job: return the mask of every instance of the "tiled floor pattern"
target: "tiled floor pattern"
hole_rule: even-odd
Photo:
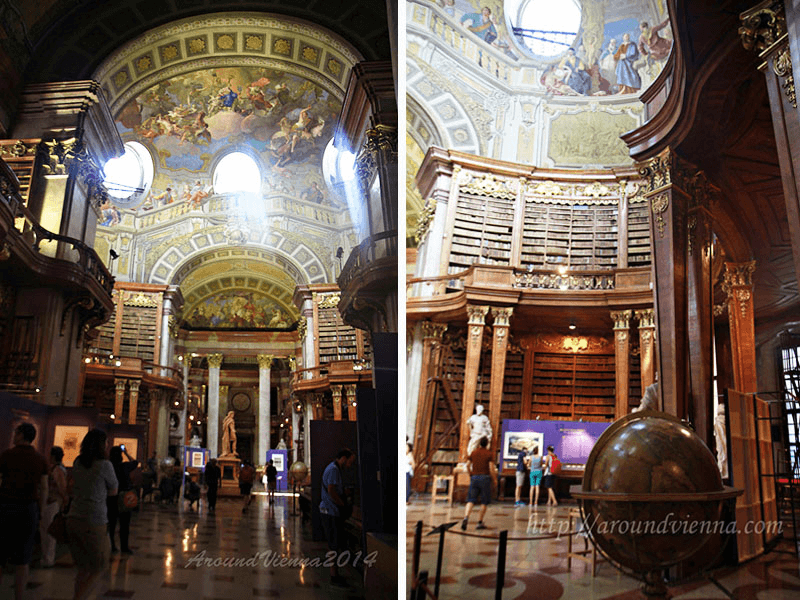
[[[349,591],[336,588],[329,584],[329,569],[322,567],[300,567],[265,565],[263,559],[255,566],[199,566],[190,560],[204,551],[207,558],[252,558],[256,553],[270,551],[279,558],[307,557],[324,559],[327,548],[326,542],[312,542],[310,522],[302,523],[300,516],[292,516],[290,498],[286,496],[278,497],[272,510],[268,507],[265,496],[256,496],[246,515],[241,512],[242,500],[219,498],[216,513],[208,513],[204,500],[199,509],[187,509],[188,503],[177,505],[144,504],[132,517],[130,545],[134,555],[113,554],[110,566],[95,589],[92,598],[123,598],[137,600],[205,600],[243,598],[275,598],[313,600],[323,599],[342,600],[360,599],[364,597],[360,573],[350,566],[341,571],[350,586]],[[28,588],[29,600],[70,599],[76,570],[66,547],[58,547],[56,566],[50,569],[32,568]],[[0,587],[0,600],[13,599],[13,572],[6,568]]]
[[[420,559],[420,570],[429,570],[429,587],[433,590],[439,541],[439,534],[427,535],[435,526],[456,521],[456,525],[445,535],[444,557],[439,599],[477,600],[495,598],[499,533],[508,530],[508,539],[505,582],[502,596],[503,600],[522,599],[545,600],[571,599],[580,600],[644,600],[640,582],[621,573],[605,561],[598,565],[595,578],[587,562],[572,560],[571,570],[567,568],[567,539],[556,534],[568,531],[568,511],[576,505],[561,504],[554,509],[541,506],[535,511],[527,506],[515,509],[511,503],[490,505],[485,520],[488,529],[476,531],[477,509],[473,512],[466,532],[461,531],[460,524],[464,511],[464,504],[431,503],[429,495],[420,495],[407,506],[407,590],[411,590],[411,565],[415,525],[420,520],[424,523]],[[737,568],[726,568],[715,571],[713,577],[731,596],[707,579],[700,579],[670,587],[670,597],[675,600],[714,600],[732,597],[738,600],[796,600],[800,598],[800,571],[797,559],[787,544],[781,544],[775,551]],[[549,539],[517,539],[552,535],[557,537]],[[577,543],[582,549],[583,541],[578,539]]]

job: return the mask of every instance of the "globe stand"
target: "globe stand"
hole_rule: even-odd
[[[723,503],[734,500],[744,490],[723,486],[714,457],[699,437],[672,415],[654,411],[641,411],[623,417],[612,424],[598,439],[587,461],[581,490],[571,493],[579,502],[585,528],[597,550],[619,570],[644,582],[641,590],[649,600],[668,600],[668,590],[663,578],[664,569],[693,557],[714,532],[703,525],[719,522]]]

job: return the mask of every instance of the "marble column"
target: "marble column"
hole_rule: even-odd
[[[493,454],[497,451],[500,428],[500,421],[502,402],[505,367],[510,325],[510,319],[514,307],[492,307],[493,325],[492,354],[491,361],[489,417],[493,433],[490,448]]]
[[[632,314],[631,310],[611,311],[611,317],[614,322],[615,348],[616,386],[615,419],[619,419],[629,412],[629,361],[630,350],[629,325]]]
[[[419,409],[420,395],[424,393],[424,382],[421,381],[423,364],[424,341],[423,337],[422,322],[417,322],[414,326],[409,341],[410,349],[407,353],[406,384],[406,435],[409,440],[414,440],[416,430],[415,426]]]
[[[755,269],[755,260],[744,263],[725,263],[722,288],[727,295],[728,301],[728,310],[731,339],[731,345],[735,390],[744,393],[757,393],[757,379],[754,322],[754,312],[752,274]]]
[[[218,457],[219,431],[220,370],[223,360],[223,354],[215,353],[207,356],[209,369],[208,380],[208,422],[207,426],[208,436],[208,447],[211,459]]]
[[[158,409],[157,411],[158,417],[156,452],[158,458],[162,459],[166,457],[168,452],[169,432],[169,415],[166,394],[161,392],[156,395]]]
[[[348,415],[348,420],[355,422],[357,420],[356,391],[356,385],[354,384],[344,386],[346,398],[347,407]]]
[[[185,446],[187,439],[187,421],[188,401],[190,397],[189,390],[189,364],[191,359],[188,357],[184,357],[182,366],[183,368],[183,397],[182,408],[180,414],[181,442],[181,446]]]
[[[294,402],[291,410],[292,418],[291,422],[292,428],[292,462],[296,462],[298,460],[299,431],[300,414],[295,403]]]
[[[137,417],[138,403],[139,389],[141,381],[139,380],[130,380],[129,385],[130,389],[129,396],[129,405],[128,424],[136,424]]]
[[[466,462],[470,434],[468,420],[474,411],[478,372],[481,352],[485,318],[490,306],[479,306],[467,305],[467,311],[469,318],[467,332],[467,344],[461,418],[462,418],[459,448],[459,462]],[[493,437],[498,435],[498,431],[494,433]]]
[[[259,394],[258,413],[257,436],[257,458],[254,462],[258,465],[263,465],[266,458],[266,453],[270,449],[271,421],[271,365],[274,355],[258,354],[257,358],[259,366]]]
[[[122,416],[124,404],[125,388],[127,383],[127,379],[115,379],[115,400],[114,419],[114,423],[118,424],[122,424]]]
[[[308,400],[305,404],[304,423],[304,454],[303,461],[311,473],[311,467],[312,455],[311,446],[312,442],[310,432],[311,430],[310,423],[314,418],[314,404],[312,400]]]
[[[640,369],[642,394],[655,380],[654,341],[655,334],[654,313],[653,309],[635,310],[635,317],[638,321],[639,338],[640,346]]]

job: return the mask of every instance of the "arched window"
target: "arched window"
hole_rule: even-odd
[[[104,185],[115,203],[123,205],[134,205],[147,194],[152,183],[154,172],[153,159],[145,146],[137,142],[129,142],[124,145],[125,150],[122,156],[108,160],[103,167],[104,177]]]
[[[554,57],[564,53],[576,40],[581,23],[581,6],[577,0],[508,0],[504,5],[511,20],[515,36],[521,45],[533,56],[544,59]]]
[[[226,155],[218,162],[213,174],[213,183],[214,193],[219,194],[238,192],[261,193],[261,171],[256,161],[248,154],[241,152],[233,152]]]

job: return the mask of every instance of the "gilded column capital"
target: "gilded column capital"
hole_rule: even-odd
[[[275,355],[267,354],[258,354],[257,359],[259,366],[259,370],[266,369],[270,369],[272,361],[276,358]]]
[[[639,323],[639,328],[654,327],[654,309],[643,309],[641,310],[636,310],[634,313],[635,318]]]
[[[492,307],[491,312],[494,320],[493,324],[494,326],[509,327],[510,325],[510,318],[513,312],[513,307]]]
[[[209,368],[215,368],[219,369],[221,367],[223,360],[223,355],[219,353],[214,353],[207,355],[207,359]]]
[[[296,356],[289,356],[288,359],[290,369],[291,373],[297,370],[297,361]]]
[[[628,310],[616,311],[611,311],[611,317],[614,322],[614,330],[625,330],[629,329],[629,324],[632,317],[633,310],[629,309]]]
[[[468,321],[468,325],[485,325],[485,318],[489,310],[490,306],[485,306],[467,305]]]
[[[423,321],[421,324],[423,334],[423,338],[433,338],[441,341],[445,332],[449,326],[445,323],[436,323],[428,321]]]
[[[751,9],[740,14],[741,25],[738,31],[745,49],[757,52],[759,57],[765,61],[758,68],[762,71],[766,69],[772,57],[772,70],[777,77],[783,80],[782,87],[792,107],[797,108],[796,95],[785,15],[785,5],[781,0],[766,0]]]
[[[355,399],[357,386],[354,384],[349,384],[344,386],[345,393],[349,401],[354,401]]]
[[[373,178],[379,166],[397,162],[398,153],[397,148],[398,140],[397,127],[379,124],[365,132],[366,140],[355,160],[356,171],[365,188]]]
[[[331,385],[330,387],[331,391],[334,395],[334,396],[341,395],[343,387],[343,385]]]
[[[127,379],[123,379],[117,378],[113,381],[115,381],[115,387],[117,392],[124,392],[126,385],[129,381]]]
[[[667,148],[659,154],[639,166],[639,173],[645,180],[645,194],[649,195],[673,185],[685,190],[688,182],[697,176],[697,169],[679,156],[671,148]]]
[[[738,303],[739,309],[742,317],[746,318],[749,303],[752,298],[752,275],[755,269],[756,261],[750,261],[743,263],[725,263],[725,270],[723,274],[723,281],[721,287],[727,296],[728,304]]]
[[[131,393],[138,393],[141,382],[141,380],[133,379],[129,381],[129,385]]]

